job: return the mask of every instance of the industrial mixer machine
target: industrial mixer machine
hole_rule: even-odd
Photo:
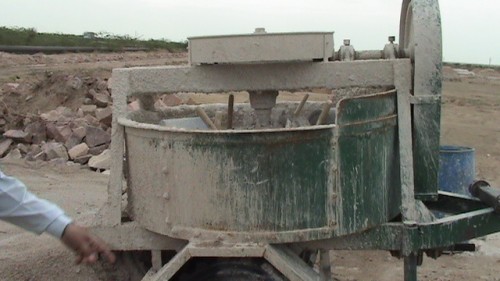
[[[417,280],[416,268],[424,252],[435,259],[446,246],[500,230],[500,222],[490,206],[477,199],[438,191],[438,164],[441,98],[441,26],[438,2],[429,0],[403,0],[399,45],[392,36],[382,50],[357,52],[347,39],[340,48],[335,48],[332,32],[294,33],[268,33],[259,28],[254,34],[189,38],[189,65],[114,69],[112,77],[113,102],[112,164],[107,203],[99,213],[100,225],[93,230],[107,241],[114,250],[127,252],[146,251],[149,270],[142,280],[333,280],[328,251],[342,249],[358,250],[375,249],[386,250],[404,259],[405,281]],[[207,105],[183,105],[160,109],[155,108],[155,99],[159,94],[189,93],[227,93],[227,103]],[[302,91],[317,88],[338,90],[332,100],[311,103],[304,95],[302,102],[276,102],[281,91]],[[249,103],[235,103],[231,92],[248,92]],[[138,111],[127,112],[129,98],[138,98],[141,107]],[[476,188],[483,197],[495,198],[485,182]],[[438,219],[434,214],[438,211],[447,215]]]

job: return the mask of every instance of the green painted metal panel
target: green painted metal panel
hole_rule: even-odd
[[[413,91],[414,97],[440,97],[442,89],[442,35],[441,18],[439,6],[439,1],[431,0],[412,0],[413,27],[413,40],[416,44],[415,49]],[[440,124],[441,105],[438,99],[437,102],[415,104],[413,110],[413,141],[414,171],[415,197],[422,200],[437,200],[438,186]]]
[[[337,188],[340,200],[337,207],[338,229],[337,235],[344,235],[362,231],[380,224],[385,223],[399,214],[400,192],[397,129],[396,102],[395,91],[380,94],[341,100],[337,108],[338,142],[338,175]]]
[[[275,232],[303,230],[331,226],[335,201],[330,200],[329,194],[334,186],[334,150],[332,146],[334,131],[332,126],[314,129],[289,131],[232,132],[218,133],[157,131],[148,129],[127,128],[127,151],[129,164],[132,168],[130,174],[129,187],[134,198],[132,207],[136,219],[149,229],[159,233],[167,233],[171,227],[185,227],[213,231],[246,232]],[[167,202],[161,198],[166,191],[171,199]],[[168,175],[162,172],[162,168],[168,170]],[[168,217],[168,225],[164,220]],[[148,161],[145,166],[144,159]]]
[[[220,172],[216,187],[219,195],[214,204],[222,205],[227,204],[228,210],[235,214],[231,226],[226,225],[223,227],[241,230],[268,231],[281,231],[323,227],[328,225],[327,206],[330,202],[327,195],[327,191],[330,178],[333,151],[331,146],[332,130],[323,130],[323,132],[303,131],[300,136],[295,133],[280,133],[280,135],[266,133],[254,134],[231,134],[222,136],[212,136],[193,139],[190,143],[183,144],[183,149],[196,155],[201,151],[211,154]],[[231,171],[226,170],[226,164],[229,160],[241,168]],[[232,200],[238,197],[244,201]],[[257,222],[250,227],[249,222]]]
[[[440,118],[441,106],[439,102],[434,104],[418,104],[414,106],[413,119],[414,126],[413,131],[414,142],[413,145],[414,166],[415,194],[416,198],[424,201],[431,200],[436,200],[438,195],[439,150],[440,132]],[[441,87],[437,85],[435,91],[441,91]]]
[[[460,242],[490,234],[500,231],[500,223],[499,216],[493,212],[492,207],[461,214],[444,218],[431,223],[419,225],[413,228],[408,229],[407,240],[407,250],[430,249],[440,248],[453,245]]]
[[[405,224],[401,222],[392,222],[379,225],[365,231],[331,239],[306,242],[307,247],[315,247],[327,249],[346,250],[361,250],[376,249],[394,251],[402,253],[408,253],[434,249],[439,250],[470,239],[487,235],[500,231],[500,216],[484,203],[474,199],[449,193],[440,192],[438,201],[426,203],[431,211],[445,211],[448,215],[440,219],[425,223]]]

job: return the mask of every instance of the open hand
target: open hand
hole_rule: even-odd
[[[78,264],[82,263],[87,264],[92,264],[96,262],[101,254],[105,256],[110,263],[114,263],[116,259],[115,255],[111,251],[107,245],[99,238],[94,236],[87,231],[87,229],[76,224],[72,223],[67,226],[61,239],[64,244],[76,252],[78,256],[76,262]]]

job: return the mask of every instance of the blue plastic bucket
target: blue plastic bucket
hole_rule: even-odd
[[[469,147],[451,146],[441,146],[440,151],[439,185],[440,190],[471,196],[468,190],[469,185],[472,184],[475,178],[475,150]]]

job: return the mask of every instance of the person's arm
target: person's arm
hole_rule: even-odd
[[[46,232],[57,238],[61,238],[64,230],[71,221],[58,206],[47,201],[40,199],[28,191],[25,185],[16,178],[7,176],[0,172],[0,219],[11,223],[31,232],[38,234]]]
[[[104,242],[98,238],[92,235],[83,227],[74,224],[70,218],[64,214],[64,211],[54,204],[39,198],[29,192],[24,184],[16,178],[7,176],[0,171],[0,219],[18,226],[26,230],[39,234],[45,232],[61,240],[67,246],[75,251],[78,255],[77,262],[92,263],[96,261],[100,253],[104,254],[111,263],[116,259]]]

